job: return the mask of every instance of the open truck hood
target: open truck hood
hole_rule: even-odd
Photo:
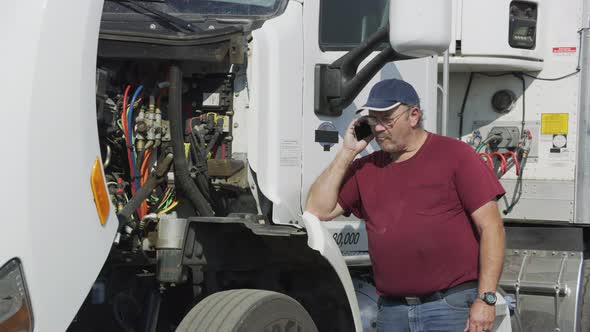
[[[113,0],[104,2],[100,31],[99,56],[123,58],[141,58],[146,56],[146,47],[149,47],[149,57],[154,58],[216,62],[221,61],[228,53],[229,49],[234,48],[236,57],[231,59],[232,63],[240,63],[239,49],[251,31],[261,27],[265,21],[281,14],[286,6],[287,0],[176,0],[154,1],[125,1]],[[200,50],[194,53],[196,46]]]

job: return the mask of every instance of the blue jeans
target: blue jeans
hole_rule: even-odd
[[[477,289],[473,288],[458,292],[450,295],[440,300],[417,305],[407,305],[401,302],[380,298],[377,320],[377,332],[384,332],[462,332],[465,327],[471,305],[477,297]]]

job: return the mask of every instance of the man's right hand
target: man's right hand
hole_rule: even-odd
[[[365,149],[370,141],[373,139],[373,134],[358,142],[354,133],[354,126],[358,120],[354,120],[348,126],[344,134],[343,145],[329,166],[316,180],[311,187],[308,197],[306,206],[306,210],[315,215],[321,220],[330,220],[338,216],[344,212],[343,208],[338,203],[338,195],[341,184],[350,164],[352,163],[356,155]]]
[[[355,136],[355,132],[354,128],[357,123],[358,119],[354,119],[349,125],[346,130],[344,137],[343,147],[342,148],[347,151],[353,152],[355,156],[356,155],[365,149],[369,143],[374,137],[372,134],[365,138],[361,140],[357,140]]]

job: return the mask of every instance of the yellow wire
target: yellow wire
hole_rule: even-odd
[[[178,205],[178,201],[174,201],[169,207],[159,212],[158,215],[164,214],[168,212]]]

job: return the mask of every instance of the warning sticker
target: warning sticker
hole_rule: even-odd
[[[556,55],[572,55],[576,53],[577,48],[575,47],[553,47],[552,50],[553,54]]]
[[[220,93],[203,93],[203,101],[202,105],[205,106],[211,106],[216,107],[220,106]]]
[[[289,167],[298,167],[300,164],[301,152],[301,148],[298,140],[289,140],[285,139],[280,141],[280,166]]]
[[[543,113],[541,116],[541,134],[545,135],[568,134],[568,125],[569,113]]]

